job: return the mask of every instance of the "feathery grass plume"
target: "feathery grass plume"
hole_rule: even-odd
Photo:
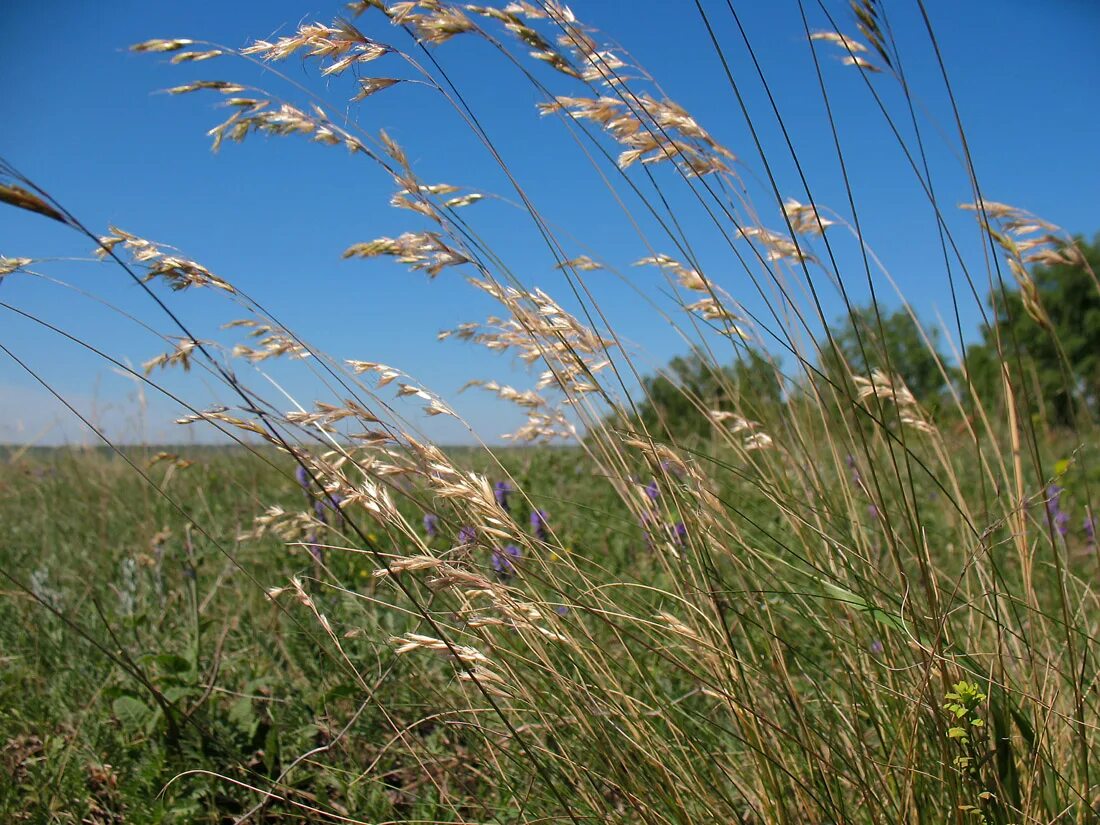
[[[1058,227],[1024,210],[1002,203],[984,200],[978,203],[960,204],[961,209],[974,212],[977,220],[993,242],[1001,249],[1009,268],[1019,287],[1024,309],[1035,322],[1046,329],[1051,330],[1051,322],[1043,306],[1038,289],[1027,268],[1028,264],[1085,266],[1084,258],[1074,242]]]
[[[194,287],[214,287],[231,293],[235,291],[229,283],[214,275],[201,264],[181,257],[165,254],[159,245],[115,227],[110,227],[110,234],[98,238],[99,245],[94,251],[97,256],[103,258],[112,253],[116,246],[121,245],[130,255],[133,261],[146,269],[146,282],[160,277],[167,282],[171,289],[178,291]]]
[[[59,222],[67,223],[65,216],[38,195],[18,185],[0,183],[0,201],[21,209],[39,214]]]

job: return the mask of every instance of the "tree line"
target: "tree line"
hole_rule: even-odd
[[[876,371],[900,378],[926,412],[941,423],[972,408],[975,396],[995,415],[1003,401],[1005,375],[1013,382],[1013,390],[1048,428],[1074,427],[1100,413],[1100,289],[1095,272],[1100,271],[1100,233],[1090,243],[1077,238],[1080,255],[1066,261],[1031,267],[1027,283],[995,287],[990,293],[977,340],[966,345],[961,355],[945,353],[942,332],[934,326],[925,326],[906,307],[889,311],[872,305],[855,307],[818,340],[817,352],[806,370],[796,364],[784,376],[771,354],[742,346],[733,364],[715,365],[714,358],[698,351],[673,359],[661,372],[643,379],[643,400],[636,408],[638,417],[649,432],[677,438],[706,435],[712,425],[707,411],[734,410],[748,418],[768,418],[769,411],[789,401],[795,391],[833,389],[854,398],[853,376],[870,376]]]

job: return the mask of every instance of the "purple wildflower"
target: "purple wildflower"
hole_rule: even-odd
[[[850,471],[852,482],[855,486],[859,487],[862,486],[862,478],[855,459],[851,454],[847,454],[845,460],[845,462]]]
[[[309,502],[314,500],[311,490],[311,480],[305,466],[300,464],[295,469],[295,477],[306,498],[307,506],[309,506]]]
[[[544,542],[549,542],[548,519],[548,512],[539,508],[531,512],[530,519],[531,526],[538,540]]]
[[[521,557],[521,550],[517,546],[511,544],[504,546],[503,550],[494,548],[492,556],[492,568],[501,581],[507,581],[511,579],[515,573],[515,561]]]
[[[1055,483],[1047,487],[1048,498],[1046,504],[1048,515],[1052,520],[1054,527],[1060,536],[1064,537],[1068,534],[1069,526],[1069,514],[1061,508],[1061,495],[1064,489]]]
[[[565,616],[569,612],[569,608],[564,605],[560,605],[555,608],[556,613],[561,616]]]
[[[660,462],[660,467],[663,472],[671,474],[679,478],[683,478],[684,469],[682,465],[676,462],[671,461],[667,459],[662,459]]]
[[[308,550],[314,561],[320,564],[324,564],[324,550],[317,544],[318,536],[318,529],[311,529],[307,537],[306,544]],[[326,527],[328,526],[327,510],[329,509],[327,502],[319,498],[313,500],[313,508],[315,517],[320,523]]]
[[[1064,488],[1056,484],[1052,484],[1048,486],[1046,491],[1048,496],[1046,504],[1047,510],[1051,517],[1054,517],[1060,509],[1060,498]]]
[[[509,495],[513,492],[513,487],[506,481],[498,481],[494,487],[494,496],[498,505],[506,512],[510,512],[510,508],[508,500]]]
[[[306,541],[306,545],[309,553],[316,563],[323,565],[324,561],[324,551],[317,543],[317,530],[311,530],[308,535]]]
[[[327,504],[329,508],[335,511],[336,517],[336,522],[341,530],[345,523],[345,518],[341,508],[345,497],[338,493],[329,493],[327,499]]]
[[[875,504],[872,503],[868,505],[867,509],[869,517],[873,520],[877,520],[879,516],[879,510]]]
[[[656,480],[651,480],[651,482],[646,486],[645,491],[646,496],[652,501],[656,501],[660,495],[660,491]]]
[[[677,542],[682,546],[686,546],[687,540],[687,529],[683,521],[675,523],[674,531]]]
[[[1087,544],[1094,547],[1096,544],[1095,522],[1090,510],[1086,512],[1082,527],[1085,535]]]
[[[438,527],[438,517],[432,513],[425,513],[423,517],[423,525],[425,533],[429,539],[433,539],[437,537],[439,532]]]
[[[313,506],[315,515],[318,520],[325,525],[329,525],[328,512],[333,511],[336,516],[334,523],[342,528],[344,524],[344,517],[341,508],[344,498],[340,493],[328,492],[321,497],[313,500]]]
[[[462,527],[459,531],[458,536],[458,543],[461,545],[469,545],[475,543],[477,539],[477,533],[475,527],[467,525]]]
[[[884,645],[880,640],[876,639],[869,644],[869,651],[874,655],[881,655],[884,651]]]

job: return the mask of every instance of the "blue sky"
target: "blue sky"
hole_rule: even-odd
[[[310,343],[336,356],[392,363],[453,403],[488,441],[518,422],[516,412],[486,395],[455,393],[470,378],[495,379],[523,388],[534,382],[515,361],[456,342],[436,342],[435,332],[492,314],[494,306],[450,270],[433,281],[389,261],[343,261],[339,254],[351,243],[426,227],[415,215],[388,207],[393,184],[366,161],[298,139],[254,139],[212,155],[205,133],[223,114],[212,95],[166,96],[156,90],[201,78],[242,80],[293,95],[289,86],[242,63],[219,60],[173,67],[162,57],[130,54],[129,44],[154,37],[189,37],[234,46],[290,32],[302,21],[332,21],[342,4],[308,2],[159,3],[44,1],[0,4],[0,94],[7,117],[0,152],[98,233],[111,224],[176,247],[247,291]],[[1100,84],[1100,7],[1089,1],[1033,2],[928,3],[986,197],[1022,206],[1078,234],[1100,231],[1100,112],[1092,101]],[[596,272],[586,280],[641,370],[652,370],[688,346],[646,303],[672,307],[660,274],[627,265],[650,252],[562,122],[536,114],[539,93],[486,44],[458,38],[433,52],[481,120],[514,175],[572,254],[590,253],[619,266],[629,282]],[[405,146],[421,178],[501,195],[471,207],[466,214],[525,285],[541,287],[575,308],[568,286],[504,176],[458,118],[426,86],[398,85],[351,107],[351,78],[319,79],[316,66],[295,59],[279,68],[324,96],[330,112],[374,133],[383,127]],[[818,46],[862,224],[870,244],[927,322],[951,311],[932,212],[856,71],[840,65],[835,49]],[[655,76],[663,90],[741,159],[736,168],[768,227],[782,227],[753,142],[693,2],[575,2],[573,11]],[[795,1],[735,3],[819,203],[850,214],[829,129]],[[0,307],[0,341],[117,440],[200,438],[168,424],[181,411],[150,393],[144,414],[133,383],[79,348]],[[983,264],[972,220],[952,208],[970,197],[947,102],[928,41],[912,3],[886,3],[919,108],[938,195],[979,278]],[[137,365],[166,348],[155,335],[76,291],[20,274],[0,280],[0,299]],[[0,443],[87,441],[68,413],[12,361],[0,353]],[[804,200],[795,169],[724,1],[705,1],[783,193]],[[768,311],[721,237],[669,170],[656,170],[709,276],[760,316]],[[119,270],[87,262],[54,260],[34,267],[168,332],[173,331]],[[90,244],[59,225],[7,208],[0,210],[0,255],[34,258],[89,257]],[[199,336],[227,339],[218,324],[240,315],[215,296],[194,291],[169,298]],[[307,371],[280,364],[270,376],[296,398],[327,397]],[[163,377],[197,406],[226,398],[224,391],[195,374]],[[868,294],[856,249],[837,241],[843,272],[857,300]],[[451,422],[432,418],[423,430],[444,442],[468,441],[471,437]],[[360,19],[368,34],[407,47],[407,40],[374,15]],[[904,116],[895,80],[882,75],[872,81],[895,116]],[[576,84],[540,66],[535,74],[558,94],[584,94]],[[631,205],[654,249],[673,251],[636,203]],[[964,335],[973,336],[979,312],[971,299],[961,309]],[[824,284],[824,314],[835,319],[843,306]],[[829,28],[819,7],[807,2],[812,28]],[[845,3],[827,7],[852,32]],[[379,62],[377,74],[404,76],[399,65]],[[875,288],[897,303],[879,277]]]

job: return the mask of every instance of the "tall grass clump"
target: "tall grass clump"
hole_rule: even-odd
[[[48,572],[3,574],[56,649],[91,645],[119,675],[110,712],[146,740],[165,742],[165,799],[199,782],[207,794],[189,816],[247,820],[697,823],[1089,822],[1097,819],[1096,560],[1089,493],[1093,429],[1087,398],[1057,427],[1045,420],[1018,341],[991,322],[990,368],[978,375],[962,343],[960,305],[997,317],[1017,309],[1057,344],[1034,267],[1086,264],[1071,238],[1038,217],[987,198],[923,2],[905,14],[948,125],[933,122],[914,91],[884,3],[798,4],[798,27],[814,71],[802,90],[824,110],[828,168],[806,167],[765,63],[733,4],[683,4],[720,72],[701,81],[742,130],[737,153],[663,92],[658,79],[555,1],[490,5],[361,0],[340,17],[237,49],[191,39],[149,39],[133,49],[218,79],[182,80],[170,93],[217,97],[214,149],[268,135],[310,141],[369,173],[353,197],[385,197],[407,217],[407,231],[349,245],[345,259],[389,258],[422,277],[465,281],[492,310],[485,320],[458,319],[438,337],[511,355],[531,371],[527,387],[472,374],[469,384],[523,410],[515,447],[445,448],[421,433],[423,417],[460,419],[456,406],[394,365],[324,353],[234,280],[128,228],[88,228],[64,207],[64,180],[45,190],[5,162],[2,200],[82,232],[104,264],[148,294],[147,324],[167,343],[138,371],[118,353],[96,352],[152,391],[170,393],[185,427],[210,427],[235,443],[249,476],[223,471],[217,496],[187,474],[188,457],[105,447],[101,493],[146,501],[147,522],[102,526],[102,536],[143,530],[194,561],[175,598],[160,586],[155,548],[140,571],[112,577],[113,607],[55,598]],[[591,182],[637,232],[636,269],[619,269],[543,213],[473,99],[478,82],[447,61],[476,46],[530,84],[548,136],[591,165]],[[864,124],[834,120],[832,88],[857,83],[866,114],[897,142],[897,181],[920,193],[932,222],[910,240],[943,251],[936,281],[957,312],[941,329],[924,328],[903,295],[898,317],[879,307],[896,289],[866,234],[845,133]],[[494,195],[424,179],[393,129],[363,128],[344,111],[413,92],[441,123],[436,145],[443,159],[457,131],[491,162],[508,190]],[[636,284],[654,319],[694,351],[690,365],[654,377],[605,296],[608,282]],[[493,210],[519,212],[539,244],[529,255],[552,264],[559,295],[531,283],[529,261],[502,252]],[[203,624],[192,581],[236,581],[238,622],[221,639]],[[943,391],[923,398],[887,343],[886,322],[907,325]],[[234,344],[193,335],[185,300],[197,289],[224,297]],[[225,642],[248,638],[253,685],[217,691]],[[161,638],[131,614],[195,615],[188,634],[146,660]],[[222,391],[215,408],[156,381],[163,369],[183,369]],[[927,159],[929,142],[948,141],[959,158],[950,185]],[[280,391],[293,371],[306,371],[326,395],[300,400]],[[3,277],[44,277],[34,260],[3,258]],[[294,720],[280,741],[268,735],[280,701]],[[827,206],[813,196],[826,179],[846,197]],[[936,192],[969,190],[962,214]],[[264,77],[264,87],[232,79],[236,72]],[[74,347],[91,346],[53,326]]]

